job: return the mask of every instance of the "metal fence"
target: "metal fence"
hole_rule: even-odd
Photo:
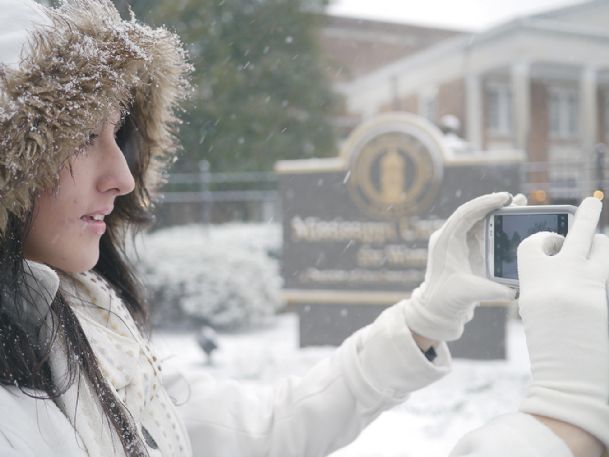
[[[280,221],[280,205],[277,187],[277,176],[271,172],[253,172],[211,173],[206,162],[202,160],[196,173],[172,173],[163,189],[163,199],[157,210],[158,226],[163,226],[190,223],[220,223],[232,221]]]
[[[281,220],[281,209],[277,175],[272,172],[251,172],[211,173],[207,162],[202,161],[197,172],[170,174],[168,183],[163,189],[163,199],[157,210],[158,227],[189,223],[221,223],[233,221],[266,222]],[[531,197],[531,203],[567,203],[576,204],[585,196],[598,189],[606,193],[609,189],[609,173],[606,146],[598,145],[594,160],[584,160],[580,158],[570,158],[566,160],[523,163],[521,169],[521,188],[509,190],[522,192]]]
[[[609,163],[607,146],[603,144],[598,144],[592,157],[578,156],[540,162],[527,162],[522,164],[521,191],[528,195],[534,195],[537,191],[545,194],[548,203],[571,202],[578,202],[584,197],[596,191],[606,194],[609,189]]]

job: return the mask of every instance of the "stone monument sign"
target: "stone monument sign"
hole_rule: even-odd
[[[276,167],[282,197],[283,233],[282,273],[284,280],[284,297],[300,314],[300,345],[339,344],[356,329],[371,322],[384,308],[408,296],[424,278],[428,238],[460,204],[478,195],[503,190],[517,192],[520,187],[520,166],[524,156],[515,150],[501,153],[479,152],[455,153],[438,128],[424,119],[409,113],[387,113],[370,120],[355,129],[343,146],[338,158],[278,162]],[[468,326],[467,337],[452,348],[455,355],[482,358],[503,357],[505,347],[505,307],[486,303]]]

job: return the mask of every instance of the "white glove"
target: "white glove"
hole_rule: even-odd
[[[606,281],[609,276],[609,237],[595,233],[602,205],[600,201],[590,197],[583,201],[566,238],[548,232],[536,233],[522,242],[518,250],[518,263],[520,286],[519,306],[524,325],[531,362],[532,382],[527,397],[521,406],[522,412],[555,418],[579,427],[596,437],[609,447],[609,329],[606,290]]]
[[[441,228],[430,236],[427,268],[424,282],[413,293],[411,300],[406,303],[404,311],[408,327],[420,335],[431,339],[447,341],[459,339],[463,332],[464,326],[473,316],[473,311],[480,301],[493,300],[512,300],[516,294],[514,290],[486,278],[484,243],[484,218],[492,211],[511,203],[513,199],[509,193],[503,192],[481,196],[462,205],[453,213]],[[520,195],[514,198],[514,204],[525,204],[527,199]]]

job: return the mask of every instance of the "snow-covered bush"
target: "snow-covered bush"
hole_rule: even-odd
[[[210,325],[217,328],[238,328],[254,324],[275,313],[282,305],[279,294],[281,285],[277,258],[281,243],[281,227],[277,224],[228,224],[217,226],[190,225],[168,228],[143,236],[137,243],[138,257],[133,258],[147,290],[151,304],[153,324],[164,325],[188,322]]]

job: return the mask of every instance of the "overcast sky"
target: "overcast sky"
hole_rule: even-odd
[[[328,12],[335,14],[382,20],[420,24],[462,29],[477,30],[520,16],[583,2],[580,0],[333,0]]]

